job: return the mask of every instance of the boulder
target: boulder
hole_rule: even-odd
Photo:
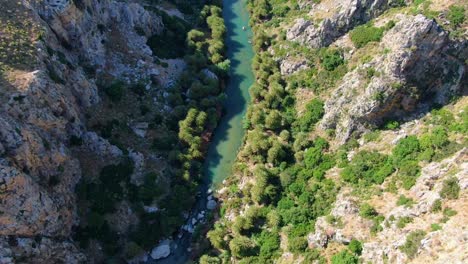
[[[151,257],[156,260],[160,259],[165,258],[170,255],[171,251],[170,246],[170,241],[168,240],[164,240],[156,247],[151,251]]]
[[[212,210],[216,208],[217,204],[216,201],[212,200],[210,200],[208,201],[206,206],[208,210]]]

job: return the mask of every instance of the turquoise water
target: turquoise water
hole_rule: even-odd
[[[242,120],[246,110],[250,97],[248,90],[254,80],[251,64],[254,53],[251,44],[248,42],[252,35],[249,25],[249,15],[246,9],[246,3],[242,0],[223,0],[223,15],[227,29],[227,34],[226,43],[228,51],[227,55],[231,62],[230,77],[228,81],[226,90],[227,98],[224,104],[225,113],[220,123],[215,132],[207,154],[204,170],[205,177],[213,187],[219,184],[230,174],[244,135],[244,130],[242,124]]]
[[[252,35],[251,31],[248,25],[249,17],[244,0],[224,0],[223,15],[227,29],[226,43],[228,52],[227,55],[231,62],[230,77],[226,86],[225,92],[227,96],[224,106],[224,114],[217,128],[214,133],[205,161],[204,168],[204,184],[201,186],[202,194],[193,210],[192,215],[197,215],[199,211],[206,210],[206,190],[211,187],[216,187],[226,178],[231,174],[231,170],[242,142],[244,134],[244,130],[242,124],[242,120],[250,100],[250,96],[248,91],[254,80],[251,64],[254,53],[251,44],[248,42]],[[150,260],[145,263],[149,264],[179,264],[190,263],[190,253],[186,250],[190,247],[191,235],[186,232],[182,237],[174,240],[171,253],[167,258],[159,260]],[[177,248],[173,247],[177,244]]]

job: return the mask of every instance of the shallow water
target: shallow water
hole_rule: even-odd
[[[207,155],[204,170],[205,177],[211,185],[219,185],[224,179],[230,175],[232,167],[236,158],[238,150],[241,145],[244,133],[242,122],[250,97],[248,90],[252,84],[254,79],[251,67],[251,64],[254,53],[251,44],[248,42],[252,35],[249,25],[248,26],[249,18],[245,1],[241,0],[224,0],[223,15],[227,29],[227,34],[226,43],[228,50],[227,55],[231,62],[230,78],[228,81],[226,90],[227,98],[224,105],[225,114],[216,130]]]

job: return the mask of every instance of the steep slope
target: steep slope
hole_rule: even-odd
[[[199,263],[429,263],[466,263],[466,178],[467,122],[466,49],[467,23],[465,18],[468,7],[463,1],[298,1],[248,1],[254,33],[253,44],[257,54],[252,63],[257,81],[251,88],[252,101],[243,125],[248,129],[231,176],[217,194],[223,203],[216,222],[207,235],[210,245],[199,241],[198,246],[207,248]]]
[[[195,2],[190,7],[177,0],[174,5],[165,2],[164,8],[151,1],[75,0],[36,0],[10,1],[2,0],[0,17],[0,58],[0,202],[0,263],[99,263],[110,258],[121,262],[146,253],[161,240],[170,237],[185,223],[185,217],[193,203],[206,144],[219,118],[224,76],[230,64],[224,58],[224,24],[218,7]],[[178,18],[170,15],[181,5],[188,14],[177,13]],[[193,113],[197,128],[190,123]]]

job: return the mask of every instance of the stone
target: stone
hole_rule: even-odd
[[[298,71],[309,68],[307,65],[307,61],[303,59],[295,59],[287,58],[283,60],[282,60],[280,64],[280,71],[282,75],[290,75]]]
[[[161,242],[160,241],[159,245],[152,249],[151,254],[150,254],[152,258],[156,260],[168,257],[169,256],[171,252],[170,246],[170,242],[169,240],[165,240]]]
[[[215,209],[217,205],[216,201],[212,200],[209,200],[206,205],[207,209],[209,210],[213,210]]]
[[[145,138],[147,129],[148,129],[149,124],[146,122],[139,122],[141,123],[136,123],[131,126],[132,129],[135,134],[142,138]]]

